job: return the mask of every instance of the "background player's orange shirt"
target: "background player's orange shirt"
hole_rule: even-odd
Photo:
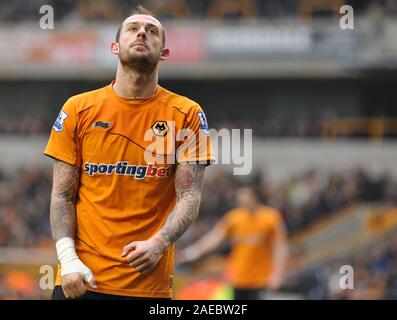
[[[286,236],[282,217],[278,211],[270,207],[263,206],[257,212],[252,213],[248,210],[243,208],[239,208],[229,211],[224,217],[220,223],[226,228],[228,237],[231,241],[232,248],[230,256],[228,260],[228,265],[233,286],[237,288],[264,288],[272,271],[272,251],[275,238],[279,236],[284,237]]]
[[[146,275],[141,275],[121,257],[123,247],[133,241],[147,240],[160,230],[174,206],[176,197],[174,181],[176,153],[184,142],[193,146],[195,152],[189,152],[178,158],[180,162],[192,160],[214,160],[212,153],[205,116],[197,103],[185,97],[177,95],[158,86],[155,96],[143,101],[121,98],[114,93],[113,82],[106,87],[72,97],[64,105],[53,127],[49,141],[44,153],[49,156],[81,168],[80,184],[76,206],[76,217],[77,221],[75,243],[78,256],[92,271],[97,281],[98,287],[95,291],[110,294],[147,297],[172,297],[172,282],[174,265],[173,256],[173,245],[166,251],[153,271]],[[184,141],[176,141],[176,134],[185,127],[194,133],[186,136]],[[145,155],[165,155],[162,162],[155,159],[151,164],[146,161]],[[150,148],[154,141],[160,141],[164,150]],[[56,284],[61,284],[59,267]],[[199,134],[201,140],[197,139],[200,143],[191,143]]]

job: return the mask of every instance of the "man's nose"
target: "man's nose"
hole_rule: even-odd
[[[138,30],[137,37],[140,38],[145,38],[146,36],[146,31],[144,27],[142,27]]]

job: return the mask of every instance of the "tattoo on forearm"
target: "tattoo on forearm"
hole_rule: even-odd
[[[53,171],[53,187],[51,196],[50,215],[50,220],[53,238],[57,240],[63,237],[74,237],[75,231],[75,202],[79,184],[80,170],[79,168],[72,166],[61,161],[55,160]]]
[[[202,190],[205,165],[184,163],[177,166],[175,177],[176,200],[176,204],[173,210],[170,214],[165,224],[161,230],[160,234],[166,243],[167,247],[174,242],[187,230],[198,214],[201,197],[201,192]]]

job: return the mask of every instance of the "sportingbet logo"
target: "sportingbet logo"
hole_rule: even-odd
[[[126,161],[122,161],[114,164],[99,164],[87,162],[84,165],[84,169],[85,173],[92,177],[96,175],[113,175],[111,174],[120,175],[131,176],[138,180],[142,179],[146,177],[153,177],[166,178],[171,176],[171,172],[172,168],[171,165],[164,167],[156,167],[152,162],[146,166],[135,165],[131,165]]]

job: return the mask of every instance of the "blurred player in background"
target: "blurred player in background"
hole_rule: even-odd
[[[198,214],[205,168],[213,159],[205,116],[198,103],[169,91],[158,85],[158,62],[169,57],[169,50],[165,48],[165,32],[162,24],[140,5],[121,25],[111,46],[111,52],[119,57],[115,81],[108,86],[72,97],[64,105],[52,129],[51,135],[44,153],[54,159],[53,188],[51,198],[51,226],[59,261],[56,285],[51,299],[66,299],[171,298],[173,291],[174,249],[173,244],[189,227]],[[147,148],[153,141],[144,138],[145,133],[154,133],[155,138],[171,138],[171,144],[175,143],[177,151],[186,143],[195,149],[188,156],[177,158],[176,161],[167,161],[165,163],[147,163],[145,156]],[[171,125],[175,125],[175,131],[189,128],[194,134],[179,142],[171,130]],[[175,160],[175,154],[166,154]],[[202,142],[206,147],[197,145]]]
[[[262,298],[266,290],[278,290],[282,283],[288,252],[287,236],[281,214],[275,209],[262,205],[256,192],[252,187],[243,186],[236,190],[237,208],[227,212],[214,228],[195,243],[183,250],[178,258],[180,263],[192,262],[213,251],[229,239],[231,243],[231,251],[228,263],[235,299],[257,300]]]

